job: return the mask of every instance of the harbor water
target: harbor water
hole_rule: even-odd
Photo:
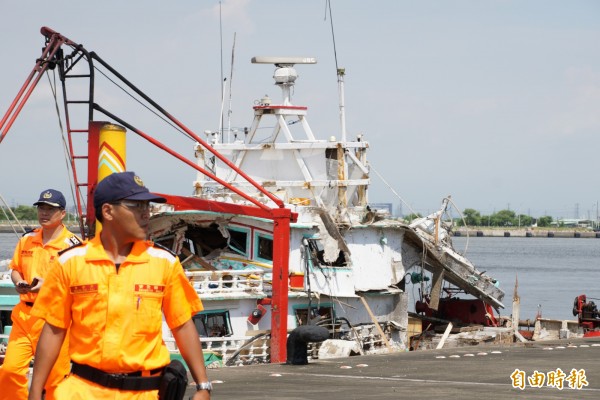
[[[512,310],[513,294],[516,280],[518,279],[518,293],[520,300],[520,319],[534,319],[539,310],[543,318],[560,319],[576,319],[572,313],[573,303],[576,296],[584,294],[589,298],[600,299],[600,239],[590,238],[534,238],[520,237],[498,238],[474,237],[453,237],[452,241],[456,250],[462,253],[466,250],[465,256],[475,265],[477,269],[498,280],[505,293],[504,304],[506,308],[500,311],[500,315],[511,316]],[[596,304],[600,304],[600,300],[593,300]]]
[[[503,302],[506,308],[499,311],[502,316],[510,316],[512,312],[513,293],[516,279],[518,279],[518,293],[521,304],[520,319],[534,319],[539,311],[544,318],[563,319],[575,319],[572,313],[573,302],[576,296],[584,294],[593,299],[600,298],[600,239],[588,238],[568,238],[484,237],[452,237],[453,243],[456,250],[462,253],[466,252],[466,257],[481,271],[498,280],[500,286],[506,294]],[[0,233],[0,260],[11,258],[18,238],[14,233]],[[419,285],[407,284],[406,289],[411,292],[410,300],[418,298]],[[592,300],[599,304],[600,300]]]

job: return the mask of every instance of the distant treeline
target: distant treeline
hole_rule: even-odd
[[[490,215],[482,215],[476,209],[467,208],[462,213],[464,219],[458,218],[454,219],[455,226],[489,226],[494,227],[521,226],[525,227],[535,225],[539,227],[548,227],[552,226],[553,218],[550,216],[544,216],[536,218],[522,214],[517,215],[513,210],[501,210]],[[37,220],[37,208],[33,206],[20,205],[11,209],[18,220]],[[3,206],[0,214],[0,221],[13,220],[12,215]],[[409,214],[402,219],[409,222],[417,218],[422,218],[421,214]],[[76,219],[75,215],[71,214],[66,219]]]
[[[38,218],[37,211],[37,207],[24,205],[18,205],[20,206],[10,208],[15,217],[20,221],[36,221]],[[11,213],[8,209],[4,207],[0,207],[0,221],[14,220],[14,219]],[[65,219],[74,219],[76,218],[73,214],[69,214]]]
[[[462,213],[463,218],[456,218],[454,222],[456,226],[484,226],[499,227],[514,226],[525,227],[535,225],[539,227],[551,227],[554,219],[550,216],[544,216],[536,218],[522,214],[517,215],[513,210],[501,210],[490,215],[483,215],[475,209],[467,208]],[[416,218],[423,217],[418,214],[411,214],[403,218],[409,222]]]

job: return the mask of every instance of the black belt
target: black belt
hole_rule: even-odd
[[[81,377],[87,380],[108,388],[136,391],[158,390],[160,386],[161,376],[154,376],[144,377],[140,371],[129,373],[108,373],[90,366],[72,362],[72,373]],[[164,367],[149,371],[151,375],[161,373]]]
[[[27,305],[29,307],[33,307],[34,303],[32,302],[24,302],[26,306]]]

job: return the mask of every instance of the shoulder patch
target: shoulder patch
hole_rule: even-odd
[[[165,246],[155,242],[153,242],[153,247],[155,247],[166,251],[172,255],[176,257],[177,255],[170,249],[166,247]]]
[[[36,234],[39,229],[40,228],[34,228],[29,227],[25,228],[25,233],[23,233],[22,237],[29,236]]]
[[[58,256],[60,256],[64,253],[75,248],[83,245],[83,242],[79,240],[76,236],[72,236],[79,241],[78,242],[69,247],[58,252]]]
[[[82,241],[75,235],[71,235],[73,236],[68,237],[65,242],[72,245],[71,246],[71,247],[76,246],[82,244]]]

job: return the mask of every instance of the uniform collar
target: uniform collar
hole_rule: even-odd
[[[130,253],[127,257],[124,263],[145,263],[149,261],[149,256],[146,250],[152,246],[152,241],[140,240],[135,242]],[[94,260],[108,260],[112,262],[103,247],[100,238],[100,234],[98,234],[88,242],[89,249],[86,254],[86,259],[91,261]]]
[[[65,230],[69,235],[70,233],[63,224],[62,226],[60,235],[53,240],[49,242],[44,246],[60,249],[64,247],[61,242],[65,239]],[[41,228],[37,228],[32,232],[34,233],[33,238],[33,242],[34,242],[43,246],[43,239],[42,235],[43,229]]]

